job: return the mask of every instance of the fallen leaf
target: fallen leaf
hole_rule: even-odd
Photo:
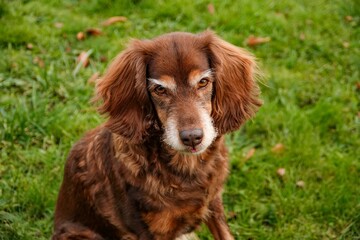
[[[360,113],[359,111],[357,115],[358,117],[359,119],[360,117]]]
[[[306,37],[304,33],[301,33],[299,37],[300,40],[303,41],[304,41]]]
[[[81,41],[85,39],[85,34],[82,32],[78,32],[76,36],[77,40]]]
[[[103,27],[104,26],[108,26],[118,22],[123,22],[127,21],[127,18],[122,16],[115,16],[113,17],[112,17],[102,22]]]
[[[256,149],[255,148],[251,148],[247,153],[245,157],[245,160],[249,160],[255,153]]]
[[[345,41],[344,43],[343,41],[343,47],[345,48],[349,48],[350,44],[350,43]]]
[[[356,85],[356,89],[359,90],[360,90],[360,82],[357,82]]]
[[[80,71],[81,67],[87,67],[89,64],[89,56],[92,54],[93,50],[91,49],[86,52],[84,52],[84,51],[80,53],[77,59],[77,64],[73,72],[73,76],[76,76],[79,71]]]
[[[301,180],[296,182],[296,186],[300,188],[304,188],[305,186],[305,182]]]
[[[55,27],[60,29],[61,27],[62,29],[64,24],[61,22],[55,22],[54,25]]]
[[[211,3],[207,5],[208,12],[212,15],[215,13],[215,8],[213,4]]]
[[[279,177],[283,177],[284,176],[286,172],[285,168],[279,168],[279,170],[278,168],[276,172]]]
[[[83,67],[87,67],[89,64],[89,57],[88,53],[83,51],[83,52],[80,53],[77,59],[77,62],[82,64]]]
[[[12,67],[10,68],[17,69],[18,68],[18,64],[16,62],[12,62],[10,66]]]
[[[106,56],[100,56],[100,62],[105,63],[103,62],[107,62],[107,60],[108,60]]]
[[[281,143],[276,144],[271,150],[273,153],[279,153],[283,152],[284,148],[284,145]]]
[[[345,20],[349,22],[352,22],[353,21],[353,17],[349,15],[347,16],[345,16]]]
[[[100,73],[99,72],[95,72],[88,80],[88,82],[87,80],[88,84],[95,84],[100,75]]]
[[[33,44],[31,43],[27,43],[26,48],[30,50],[34,49],[33,48]]]
[[[96,28],[90,28],[86,30],[86,34],[89,35],[94,36],[98,36],[102,34],[102,31],[100,29]]]
[[[45,65],[44,61],[39,57],[37,56],[33,59],[33,63],[38,65],[39,67],[43,68]]]
[[[266,43],[271,41],[271,38],[269,37],[256,37],[252,35],[247,39],[247,42],[246,40],[248,46],[252,47],[262,44]]]

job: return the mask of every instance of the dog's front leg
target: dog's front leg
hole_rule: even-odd
[[[220,196],[218,196],[211,202],[210,203],[209,208],[211,212],[210,217],[206,220],[206,224],[214,237],[215,240],[232,240],[234,239],[230,232],[230,230],[226,222],[222,201]]]
[[[62,224],[55,232],[52,237],[52,240],[87,240],[85,239],[92,240],[104,240],[104,238],[97,233],[86,227],[80,224],[76,223],[67,222],[67,223]]]
[[[86,227],[81,224],[68,222],[59,227],[55,232],[52,237],[52,240],[106,240],[102,236],[89,228]],[[120,240],[147,240],[150,238],[139,238],[133,234],[129,233],[125,234],[120,234]]]

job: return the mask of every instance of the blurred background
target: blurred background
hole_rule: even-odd
[[[264,77],[259,80],[264,104],[255,118],[227,138],[231,159],[231,172],[223,195],[228,221],[236,239],[360,239],[360,7],[359,0],[300,0],[296,1],[244,0],[216,0],[212,1],[196,0],[153,1],[149,0],[37,0],[0,0],[0,239],[50,239],[54,208],[63,172],[63,168],[69,149],[86,131],[104,121],[90,102],[94,92],[94,83],[114,57],[123,49],[131,38],[145,39],[173,31],[185,31],[197,33],[210,28],[224,39],[255,54]],[[205,226],[198,233],[201,239],[212,239]]]

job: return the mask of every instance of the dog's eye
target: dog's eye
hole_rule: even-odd
[[[198,87],[199,89],[202,88],[206,87],[208,85],[209,81],[210,80],[208,80],[204,78],[205,79],[201,79],[198,83]]]
[[[165,87],[164,87],[160,85],[158,85],[154,90],[156,94],[161,95],[162,95],[166,94],[166,90]]]

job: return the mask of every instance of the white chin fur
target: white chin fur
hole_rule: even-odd
[[[199,154],[203,152],[210,146],[217,135],[217,133],[213,125],[212,119],[208,113],[203,108],[199,108],[199,115],[202,125],[202,129],[204,134],[202,142],[196,146],[196,151],[192,151],[190,147],[184,145],[180,139],[178,125],[176,119],[171,115],[165,125],[164,142],[172,148],[177,151],[191,154]]]

